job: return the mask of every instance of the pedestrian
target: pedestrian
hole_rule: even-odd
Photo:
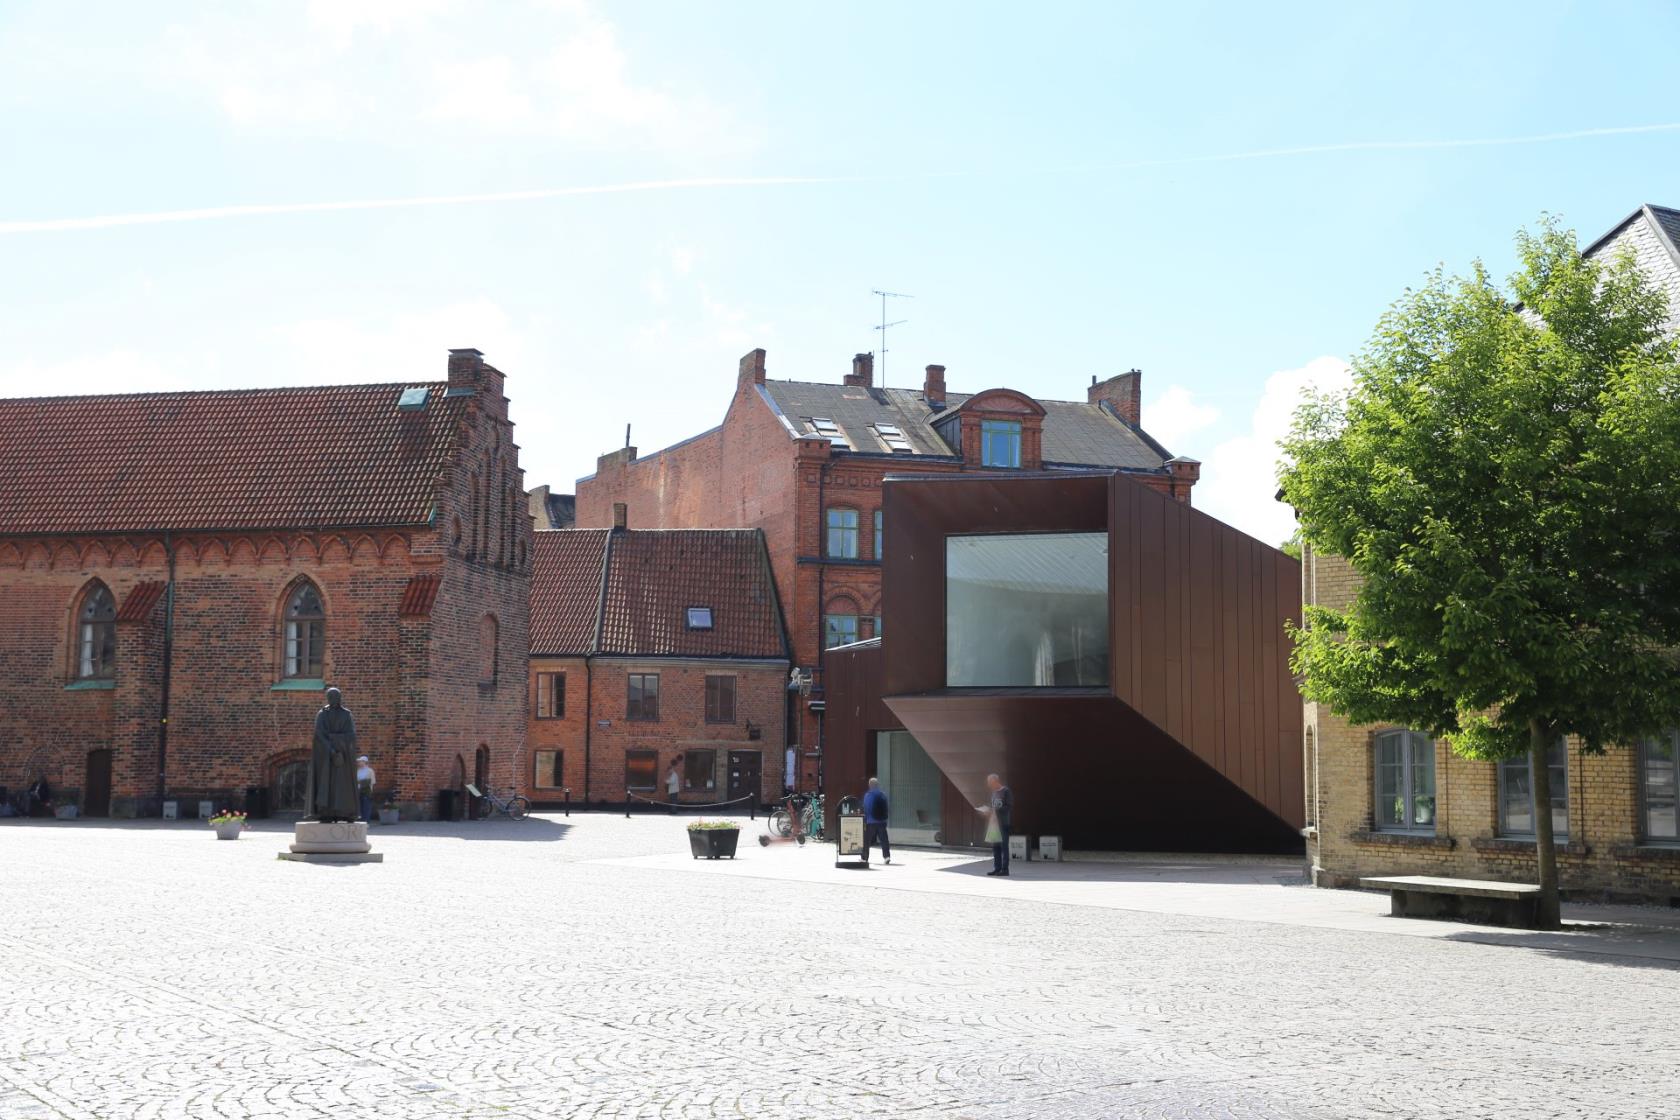
[[[374,783],[376,779],[375,772],[369,762],[369,756],[362,755],[357,758],[356,780],[358,795],[360,815],[363,821],[371,824],[373,817],[372,797]]]
[[[666,774],[666,789],[668,796],[668,800],[671,804],[671,813],[675,814],[681,782],[677,760],[673,760]]]
[[[892,863],[888,830],[889,804],[886,793],[881,788],[877,778],[868,778],[868,788],[862,799],[862,808],[864,820],[863,863],[867,865],[871,846],[878,842],[886,865]]]
[[[997,773],[987,775],[986,783],[990,792],[989,804],[977,806],[977,811],[989,817],[986,838],[992,847],[995,868],[986,875],[1005,877],[1009,876],[1009,854],[1008,845],[1013,804],[1013,797],[1011,789],[1003,784]]]

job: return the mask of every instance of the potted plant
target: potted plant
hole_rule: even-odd
[[[237,840],[246,823],[246,813],[228,810],[221,810],[207,819],[219,840]]]
[[[687,829],[693,858],[718,859],[726,856],[732,860],[735,856],[740,830],[737,824],[727,821],[709,821],[700,819],[688,824]]]
[[[379,810],[379,821],[381,825],[393,825],[399,822],[399,812],[394,801],[394,791],[390,791]]]

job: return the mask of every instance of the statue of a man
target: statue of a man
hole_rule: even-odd
[[[356,735],[353,717],[348,709],[343,707],[341,691],[335,687],[326,689],[327,704],[316,715],[311,762],[310,793],[307,818],[321,822],[358,820],[358,807],[356,781]]]

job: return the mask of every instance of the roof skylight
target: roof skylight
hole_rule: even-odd
[[[429,391],[426,386],[406,388],[400,396],[397,405],[400,410],[415,411],[424,410]]]

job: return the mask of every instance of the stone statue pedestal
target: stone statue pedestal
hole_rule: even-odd
[[[287,852],[279,853],[279,859],[302,862],[342,864],[383,862],[383,853],[373,853],[367,838],[367,823],[359,821],[340,821],[334,822],[300,821],[295,827],[294,840]]]

